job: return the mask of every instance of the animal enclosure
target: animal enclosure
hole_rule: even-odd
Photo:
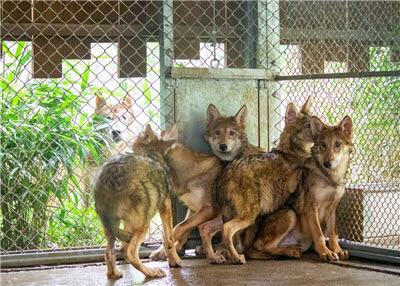
[[[51,253],[61,253],[67,257],[97,252],[104,243],[101,225],[95,214],[90,185],[99,166],[114,154],[127,151],[136,134],[150,123],[158,133],[175,122],[182,127],[182,140],[198,150],[209,151],[202,137],[208,103],[213,103],[226,115],[232,115],[245,103],[249,108],[248,132],[251,143],[270,151],[283,128],[284,110],[290,101],[300,106],[310,94],[314,100],[313,113],[329,124],[337,124],[346,114],[352,117],[355,129],[355,150],[348,175],[346,192],[338,211],[340,241],[359,255],[397,261],[400,253],[400,1],[302,1],[280,0],[229,1],[221,0],[188,1],[184,0],[142,1],[79,1],[1,0],[1,100],[0,201],[1,252],[3,265],[16,265],[13,259],[19,255],[45,255],[44,262]],[[155,217],[147,237],[148,245],[161,241],[161,221]],[[176,221],[182,219],[185,210],[176,202]],[[199,238],[193,235],[194,245]]]

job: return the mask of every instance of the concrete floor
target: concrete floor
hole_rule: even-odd
[[[124,264],[117,266],[122,270],[124,277],[115,281],[106,279],[106,265],[92,266],[76,265],[65,268],[58,267],[54,269],[1,273],[1,285],[121,285],[375,285],[400,285],[400,276],[396,275],[347,267],[321,262],[315,254],[305,254],[301,260],[284,260],[250,261],[245,265],[209,265],[205,259],[195,258],[184,259],[182,268],[169,269],[167,262],[149,262],[145,264],[150,267],[160,267],[166,271],[167,276],[160,279],[147,279],[130,265]],[[396,267],[394,269],[400,270]]]

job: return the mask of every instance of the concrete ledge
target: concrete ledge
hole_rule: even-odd
[[[168,74],[172,79],[232,79],[255,80],[266,80],[273,81],[275,77],[276,73],[272,70],[260,69],[239,69],[231,68],[227,69],[209,68],[193,68],[177,67],[173,67]]]

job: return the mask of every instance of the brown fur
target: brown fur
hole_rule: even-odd
[[[231,161],[249,155],[264,152],[264,150],[256,146],[249,143],[247,137],[245,130],[247,115],[247,108],[244,104],[235,116],[221,116],[216,107],[212,104],[209,104],[207,111],[207,129],[204,135],[205,140],[209,143],[214,154],[222,160],[225,161]]]
[[[291,193],[295,191],[299,179],[300,169],[311,155],[312,137],[309,119],[311,99],[309,98],[299,113],[293,103],[288,104],[286,114],[285,127],[280,137],[280,141],[276,149],[269,153],[252,155],[233,161],[226,169],[220,178],[216,188],[217,207],[226,222],[223,227],[223,242],[233,263],[245,263],[245,257],[237,253],[232,240],[233,236],[255,223],[256,218],[260,215],[272,213],[285,203]]]
[[[103,159],[101,163],[103,163],[112,156],[131,150],[128,147],[128,143],[134,138],[133,125],[135,119],[132,108],[132,98],[129,96],[125,97],[122,102],[112,103],[101,97],[101,93],[97,94],[95,102],[95,114],[103,118],[106,118],[112,122],[107,130],[108,136],[112,141],[109,148],[104,148],[102,153]],[[83,191],[82,198],[85,206],[90,207],[90,194],[91,190],[90,187],[101,164],[100,164],[91,156],[91,152],[88,152],[89,154],[86,160],[85,170],[79,170],[83,181]]]
[[[336,209],[345,190],[345,179],[353,146],[351,141],[352,135],[352,120],[346,116],[339,125],[331,127],[324,124],[316,117],[311,118],[312,133],[315,138],[315,144],[312,150],[312,157],[306,162],[302,179],[296,192],[289,201],[290,208],[284,208],[267,218],[264,222],[252,248],[245,254],[251,258],[260,258],[265,254],[267,258],[271,255],[283,255],[300,258],[301,251],[305,251],[314,242],[316,250],[324,261],[348,259],[348,253],[339,247],[336,223]],[[327,230],[329,241],[329,249],[326,245],[323,230]]]
[[[170,171],[173,186],[176,193],[179,197],[188,207],[188,212],[185,220],[177,225],[174,229],[174,237],[176,241],[176,248],[178,252],[187,240],[189,234],[192,229],[199,226],[200,232],[203,239],[203,244],[209,261],[220,260],[222,257],[215,257],[211,244],[211,237],[204,237],[204,230],[210,231],[208,226],[202,224],[215,218],[212,196],[212,192],[216,179],[222,171],[222,165],[219,159],[216,157],[194,151],[177,142],[168,153],[166,161]],[[152,253],[150,257],[153,261],[165,258],[165,252],[163,247],[161,247]],[[178,130],[174,128],[162,138],[178,138]]]
[[[139,258],[139,246],[143,241],[148,230],[151,218],[159,211],[164,231],[164,245],[167,250],[167,258],[170,266],[181,266],[181,261],[175,249],[172,228],[171,192],[168,168],[164,165],[163,158],[175,141],[159,139],[148,125],[145,131],[138,136],[134,144],[134,153],[128,153],[114,156],[110,159],[100,168],[96,180],[94,194],[96,211],[102,223],[107,242],[106,254],[107,274],[108,278],[117,279],[122,277],[122,273],[116,268],[115,262],[116,258],[114,247],[116,237],[126,243],[124,249],[125,259],[137,269],[148,277],[163,277],[166,273],[161,269],[151,269],[144,266]],[[119,227],[121,220],[124,224],[124,231]]]

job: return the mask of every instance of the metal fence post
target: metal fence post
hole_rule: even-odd
[[[161,128],[164,129],[171,127],[175,120],[174,115],[174,101],[173,80],[168,77],[168,72],[173,65],[173,56],[174,52],[173,45],[173,0],[162,0],[162,20],[160,38],[160,82],[161,86],[160,90],[161,108]]]
[[[268,68],[278,74],[280,70],[280,58],[281,54],[280,49],[280,29],[279,6],[279,0],[267,0],[267,5],[266,18],[267,22],[266,26],[267,32],[267,54]],[[281,96],[279,90],[279,85],[276,81],[271,81],[267,83],[268,85],[268,150],[272,149],[274,141],[278,139],[281,132],[280,124],[281,118],[276,109],[278,108],[281,102]]]

